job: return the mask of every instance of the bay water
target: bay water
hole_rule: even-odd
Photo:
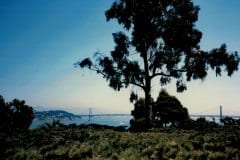
[[[86,116],[81,116],[81,118],[75,118],[70,120],[68,119],[57,119],[61,122],[60,123],[67,125],[72,124],[80,125],[81,124],[96,124],[112,126],[123,126],[130,127],[130,121],[133,117],[131,115],[125,114],[119,114],[115,115],[113,114],[111,115],[94,115],[90,116],[84,115]],[[51,124],[53,121],[53,119],[43,120],[38,120],[34,119],[30,127],[31,128],[35,128],[41,125],[43,125],[47,123]],[[196,119],[200,117],[204,117],[209,121],[213,121],[213,119],[216,123],[220,123],[220,121],[219,116],[198,116],[194,115],[189,117],[193,118],[191,119]]]

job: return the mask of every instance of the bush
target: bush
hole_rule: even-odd
[[[183,125],[183,123],[189,119],[189,115],[187,109],[183,107],[179,100],[175,97],[174,96],[170,96],[165,90],[161,90],[157,99],[155,103],[153,99],[151,99],[152,111],[152,117],[153,121],[151,123],[149,120],[149,110],[145,105],[145,99],[141,98],[135,102],[134,106],[134,110],[131,113],[134,118],[130,121],[131,129],[131,130],[140,131],[144,131],[148,129],[152,126],[157,127],[162,127],[168,125],[166,124],[171,124],[171,126],[173,126],[177,127]]]
[[[8,103],[5,102],[3,97],[0,94],[0,131],[4,132],[8,132],[19,129],[22,130],[27,130],[30,126],[34,117],[33,108],[25,104],[25,101],[16,99]]]

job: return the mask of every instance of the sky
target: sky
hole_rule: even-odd
[[[134,106],[129,101],[129,95],[132,90],[137,91],[141,96],[141,90],[135,87],[129,87],[118,92],[108,87],[108,84],[101,76],[87,70],[83,70],[73,67],[75,62],[86,57],[91,57],[97,50],[107,55],[113,49],[114,45],[111,34],[123,29],[114,21],[107,22],[104,13],[112,4],[113,0],[43,0],[39,1],[25,0],[0,0],[0,94],[4,97],[6,101],[10,101],[15,98],[25,100],[27,104],[35,108],[54,109],[62,109],[79,114],[86,114],[91,107],[93,113],[130,113]],[[188,110],[190,114],[219,114],[219,105],[223,105],[223,114],[229,114],[240,115],[240,106],[239,102],[240,88],[240,71],[229,77],[224,73],[221,77],[216,78],[214,73],[210,71],[207,78],[203,81],[199,80],[193,81],[187,84],[188,90],[182,93],[177,93],[175,83],[164,86],[170,94],[176,96]],[[226,43],[229,51],[240,51],[240,1],[236,0],[194,0],[194,4],[200,5],[199,19],[195,26],[204,34],[200,44],[202,49],[210,51],[212,48],[219,47],[222,43]],[[154,82],[152,96],[156,98],[161,88],[156,81]]]

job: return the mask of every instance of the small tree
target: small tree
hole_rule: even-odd
[[[162,89],[160,92],[158,97],[154,105],[153,106],[153,110],[154,120],[156,124],[162,126],[167,124],[170,123],[175,126],[177,126],[182,125],[185,121],[189,119],[189,116],[187,108],[183,107],[180,101],[175,97],[168,94],[166,90]]]
[[[16,128],[23,129],[25,130],[29,128],[34,118],[33,108],[25,104],[25,101],[23,100],[14,99],[13,101],[8,104],[10,108],[13,113],[13,115],[12,119],[14,123],[13,127]]]
[[[181,92],[187,89],[186,82],[197,79],[203,79],[207,76],[207,72],[210,67],[216,72],[216,76],[221,76],[223,66],[230,77],[238,69],[239,57],[236,52],[232,53],[227,52],[225,43],[218,48],[213,49],[209,52],[201,50],[199,43],[202,37],[202,33],[195,27],[195,23],[198,19],[199,6],[195,6],[191,0],[117,0],[112,5],[105,13],[107,21],[115,19],[125,30],[113,34],[113,38],[116,45],[110,56],[105,56],[101,53],[97,53],[94,60],[87,58],[75,63],[82,68],[86,67],[91,70],[95,71],[100,74],[109,82],[109,86],[118,91],[123,87],[127,87],[133,85],[141,88],[145,94],[145,105],[148,111],[148,121],[152,123],[151,88],[151,83],[154,78],[158,78],[161,86],[170,83],[172,79],[176,79],[177,92]],[[135,93],[131,93],[131,100],[137,100]]]
[[[15,99],[11,102],[7,103],[5,102],[3,97],[0,94],[0,130],[3,131],[11,131],[15,129],[20,129],[27,130],[30,126],[34,117],[33,108],[25,104],[25,101],[20,101],[22,100]]]
[[[153,99],[151,99],[151,104],[153,107],[153,124],[158,127],[162,127],[167,124],[170,124],[174,126],[182,126],[188,119],[189,121],[189,115],[187,109],[183,107],[181,103],[176,97],[169,95],[165,89],[162,89],[159,94],[159,95],[155,103]],[[145,119],[148,118],[148,114],[146,114],[148,110],[145,105],[145,101],[142,97],[140,99],[136,101],[134,105],[134,109],[131,114],[132,114],[133,118],[130,123],[131,125],[131,129],[136,130],[143,130],[148,128],[149,127],[146,123]]]
[[[0,131],[6,130],[6,129],[10,128],[11,125],[12,127],[12,122],[10,120],[12,116],[12,111],[11,113],[10,109],[6,103],[3,97],[0,94]]]

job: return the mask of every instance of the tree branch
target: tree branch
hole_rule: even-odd
[[[152,80],[154,77],[161,76],[171,77],[174,75],[164,73],[162,72],[157,72],[159,73],[155,73],[151,76],[150,77]],[[186,72],[187,72],[187,70],[181,69],[172,70],[175,72],[183,72],[181,73]]]
[[[122,80],[124,81],[120,81],[120,83],[125,84],[131,84],[139,87],[143,89],[144,91],[145,89],[144,84],[142,85],[132,81]],[[107,76],[105,73],[100,70],[95,66],[95,67],[88,68],[91,70],[97,72],[97,74],[101,74],[103,76]]]
[[[150,79],[153,79],[154,77],[161,76],[171,77],[173,75],[163,73],[163,72],[159,73],[156,73],[151,76],[150,75]]]
[[[129,84],[135,85],[143,89],[144,91],[145,89],[146,88],[142,85],[135,82],[132,82],[124,80],[125,81],[121,81],[121,83],[126,84],[128,83]]]

